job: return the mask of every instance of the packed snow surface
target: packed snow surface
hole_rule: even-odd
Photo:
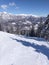
[[[18,35],[10,34],[5,32],[1,32],[0,30],[0,65],[49,65],[49,42],[44,40],[45,39],[33,37],[29,37]]]

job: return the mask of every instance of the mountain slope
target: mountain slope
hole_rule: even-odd
[[[32,37],[34,38],[28,37],[27,37],[16,35],[11,34],[3,32],[0,31],[0,65],[49,65],[49,43],[48,45],[49,42],[47,42],[43,39],[39,38]]]
[[[13,20],[17,22],[18,21],[27,21],[27,20],[31,22],[40,22],[40,17],[35,15],[29,14],[19,14],[15,15],[10,13],[4,12],[0,12],[0,22],[7,22],[8,20],[8,22],[12,20],[13,22]],[[46,17],[42,17],[42,20],[45,21],[46,19]]]

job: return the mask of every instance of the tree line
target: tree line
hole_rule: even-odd
[[[34,37],[39,37],[44,38],[48,40],[49,40],[49,16],[48,14],[47,19],[44,23],[42,20],[42,16],[40,19],[40,22],[38,24],[32,24],[32,28],[28,31],[29,33],[30,34],[26,34],[26,37],[28,35]],[[10,21],[10,23],[5,22],[7,23],[0,23],[0,31],[5,31],[9,33],[19,34],[21,34],[25,35],[26,32],[25,30],[23,31],[24,32],[20,31],[20,28],[18,24],[17,23],[17,27],[16,25],[12,26]],[[37,25],[37,28],[36,26]],[[36,28],[38,29],[35,29]],[[20,32],[21,32],[22,33],[20,33]]]

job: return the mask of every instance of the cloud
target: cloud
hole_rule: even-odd
[[[11,2],[10,4],[9,2],[9,6],[16,6],[15,2]]]
[[[12,8],[13,6],[16,10],[20,8],[16,5],[16,3],[15,2],[11,2],[9,3],[6,5],[7,4],[2,4],[0,7],[1,8],[5,10],[7,10],[7,8]]]
[[[2,9],[7,9],[8,6],[4,4],[2,5],[1,6]]]
[[[16,3],[15,2],[11,2],[10,1],[9,6],[13,6],[12,7],[14,6],[16,10],[20,8],[16,5]]]

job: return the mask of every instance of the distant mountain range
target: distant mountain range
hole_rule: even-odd
[[[48,37],[49,33],[49,16],[47,17],[41,17],[29,14],[21,14],[15,15],[10,13],[4,12],[0,12],[0,31],[4,31],[9,33],[20,34],[29,36],[30,34],[32,36],[43,37],[49,40],[49,35]]]
[[[15,15],[10,13],[4,12],[0,12],[0,22],[4,22],[15,21],[15,22],[19,21],[24,22],[28,21],[32,23],[34,23],[37,22],[35,23],[40,22],[40,19],[41,17],[29,14],[19,14]],[[43,23],[46,19],[46,17],[42,17],[42,18]]]

